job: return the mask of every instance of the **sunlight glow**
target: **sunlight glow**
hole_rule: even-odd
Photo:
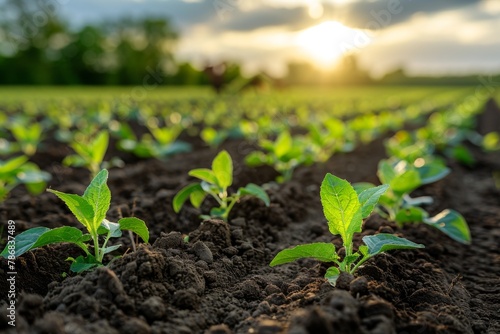
[[[334,66],[343,54],[355,48],[356,34],[363,33],[359,30],[350,28],[337,21],[326,21],[314,26],[306,29],[300,32],[297,36],[297,45],[304,49],[319,66],[327,68]]]

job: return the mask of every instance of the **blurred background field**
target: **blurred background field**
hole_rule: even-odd
[[[236,93],[249,89],[283,89],[296,86],[342,87],[384,85],[464,85],[496,87],[500,81],[499,40],[498,33],[500,8],[497,1],[491,0],[450,2],[446,1],[420,1],[292,0],[171,0],[77,1],[55,0],[34,1],[20,0],[0,0],[0,85],[76,85],[140,86],[153,97],[161,93],[153,90],[159,86],[209,86],[219,93]],[[346,90],[340,90],[338,95],[345,95]]]

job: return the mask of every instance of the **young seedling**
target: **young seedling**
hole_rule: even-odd
[[[361,265],[372,257],[386,251],[396,249],[408,249],[423,248],[424,246],[390,234],[382,233],[370,236],[364,236],[362,239],[365,245],[361,245],[355,253],[352,239],[355,233],[361,232],[363,220],[370,215],[382,194],[388,189],[387,185],[369,188],[358,194],[347,181],[328,173],[323,180],[320,191],[320,195],[324,213],[328,223],[330,233],[341,236],[346,255],[341,259],[332,243],[314,243],[302,245],[280,251],[270,263],[271,267],[291,262],[303,258],[312,258],[324,262],[332,262],[337,264],[327,269],[325,277],[333,287],[341,272],[354,273]]]
[[[126,123],[122,123],[120,131],[121,139],[118,143],[118,148],[124,151],[131,152],[135,155],[141,158],[152,158],[163,159],[176,154],[191,151],[191,145],[185,142],[177,140],[177,139],[183,128],[179,126],[167,127],[162,128],[157,126],[149,125],[148,128],[151,134],[144,134],[139,141],[130,128]]]
[[[120,219],[117,223],[111,222],[106,219],[106,214],[109,208],[111,200],[110,191],[106,183],[108,176],[108,170],[102,170],[95,177],[85,191],[83,195],[69,194],[50,189],[46,190],[62,199],[77,219],[85,228],[88,233],[84,233],[78,228],[67,226],[51,229],[44,227],[36,227],[28,230],[16,236],[14,240],[10,241],[0,255],[4,257],[11,256],[13,249],[16,257],[21,255],[30,250],[51,244],[64,242],[76,244],[85,252],[85,256],[80,256],[75,259],[68,258],[72,263],[70,269],[75,272],[81,272],[102,265],[104,255],[118,249],[121,245],[107,246],[109,239],[122,236],[122,230],[128,230],[137,234],[147,243],[149,239],[149,232],[144,222],[137,218],[132,217]],[[88,242],[93,243],[93,254],[89,248]],[[101,244],[99,240],[100,235],[105,237]]]
[[[109,161],[104,161],[104,157],[108,148],[109,139],[109,135],[106,130],[102,130],[94,136],[90,136],[86,134],[81,133],[80,136],[76,135],[74,140],[72,141],[71,146],[77,154],[68,156],[63,160],[63,164],[67,166],[82,167],[87,168],[91,173],[91,177],[95,177],[102,168],[119,167],[123,167],[123,161],[117,158],[114,158]]]
[[[319,122],[313,122],[308,127],[308,135],[314,152],[315,160],[320,162],[324,162],[331,158],[332,155],[337,152],[349,152],[355,149],[355,133],[348,128],[343,121],[334,118],[330,118]]]
[[[216,148],[222,144],[230,135],[230,131],[226,129],[222,129],[218,130],[212,127],[204,127],[200,132],[200,138],[210,147],[215,149]]]
[[[238,189],[236,193],[229,195],[228,188],[232,185],[233,179],[233,165],[232,160],[228,152],[224,150],[219,153],[214,159],[212,163],[212,169],[208,169],[204,168],[191,170],[188,175],[201,179],[201,183],[193,183],[180,190],[173,199],[173,207],[175,212],[178,213],[188,198],[194,207],[199,208],[207,195],[212,196],[220,206],[210,210],[210,216],[220,218],[227,222],[231,210],[235,204],[239,201],[242,196],[247,195],[255,196],[260,199],[269,207],[270,201],[268,195],[260,186],[250,183],[244,187]]]
[[[483,149],[487,152],[491,152],[498,151],[500,150],[500,133],[498,132],[490,132],[488,133],[482,137],[481,141],[481,145]]]
[[[436,228],[458,242],[469,244],[471,239],[469,229],[467,223],[461,214],[454,210],[447,209],[433,217],[429,217],[429,214],[419,206],[432,203],[432,197],[426,196],[415,198],[409,196],[412,191],[423,185],[435,182],[445,177],[450,171],[447,167],[437,160],[426,161],[426,159],[421,158],[416,160],[413,164],[406,161],[390,160],[383,160],[379,163],[378,172],[378,177],[382,183],[389,185],[389,189],[385,194],[381,196],[378,206],[378,213],[382,216],[401,225],[412,222],[419,222],[427,224]],[[373,187],[368,182],[355,185],[356,191],[362,191],[367,187]]]
[[[35,154],[38,146],[42,138],[42,134],[43,130],[40,123],[26,124],[16,123],[11,126],[11,131],[22,152],[27,155],[31,156]]]
[[[288,131],[283,131],[274,142],[269,140],[262,140],[259,145],[267,152],[256,151],[249,154],[245,159],[246,164],[251,167],[255,167],[263,165],[273,166],[276,171],[281,175],[277,178],[277,182],[281,183],[291,180],[294,169],[301,165],[310,165],[315,161],[311,147],[306,140],[302,140],[298,138],[293,138]]]
[[[28,191],[32,194],[36,195],[42,192],[46,186],[46,182],[51,179],[51,175],[48,173],[40,170],[37,165],[31,162],[28,162],[28,157],[24,156],[18,156],[5,161],[0,160],[0,203],[4,200],[12,189],[20,184],[24,184]]]

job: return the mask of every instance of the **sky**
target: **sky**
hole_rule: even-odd
[[[201,66],[207,62],[230,60],[241,62],[248,73],[264,70],[273,75],[286,74],[286,64],[291,61],[308,61],[320,68],[330,69],[346,53],[356,54],[362,67],[376,77],[402,67],[410,74],[428,75],[482,73],[500,73],[500,0],[85,0],[51,0],[58,3],[60,12],[74,25],[79,25],[127,16],[152,16],[169,18],[180,34],[175,53],[177,59],[190,61]]]

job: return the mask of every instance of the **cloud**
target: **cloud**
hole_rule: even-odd
[[[389,0],[363,1],[339,1],[289,0],[268,0],[254,1],[253,10],[244,10],[245,0],[213,0],[220,5],[219,16],[225,20],[211,22],[219,30],[227,30],[248,31],[259,28],[286,25],[293,29],[301,29],[326,19],[337,20],[353,28],[385,28],[406,21],[417,13],[425,13],[429,14],[454,9],[458,9],[484,2],[485,0]],[[323,4],[322,16],[314,19],[308,15],[309,6]]]
[[[128,16],[137,17],[150,15],[170,18],[178,28],[182,31],[196,25],[204,24],[209,26],[215,31],[231,30],[238,31],[249,31],[263,27],[286,26],[290,29],[302,29],[326,19],[338,20],[349,26],[357,28],[365,28],[374,22],[384,27],[403,22],[416,13],[433,13],[480,3],[489,3],[490,7],[498,8],[492,0],[408,0],[344,1],[296,0],[140,0],[88,0],[84,2],[71,1],[60,6],[62,12],[69,17],[74,24],[83,24],[90,21],[94,22]],[[322,5],[323,6],[322,17],[313,19],[308,14],[308,10],[311,5]]]
[[[381,29],[407,20],[416,13],[424,13],[429,14],[453,9],[457,9],[472,5],[477,5],[482,0],[419,0],[415,1],[411,0],[379,0],[377,1],[360,1],[349,3],[339,8],[337,13],[335,13],[335,7],[330,7],[329,11],[331,11],[346,24],[356,28],[371,28],[374,22],[378,24]]]
[[[450,10],[429,15],[421,14],[415,15],[405,22],[390,27],[383,31],[373,39],[371,45],[360,51],[359,55],[366,66],[370,67],[371,72],[376,75],[380,75],[397,67],[406,66],[411,72],[440,73],[449,73],[459,69],[471,72],[475,70],[500,69],[500,61],[497,56],[500,52],[500,37],[497,33],[500,29],[500,21],[496,19],[483,19],[490,16],[484,12],[484,8],[480,6],[466,10]]]
[[[410,69],[424,71],[426,67],[435,70],[440,68],[444,71],[464,68],[497,67],[500,42],[496,32],[500,30],[498,16],[500,12],[500,1],[495,0],[298,0],[142,0],[88,0],[84,2],[73,0],[61,6],[63,13],[76,24],[106,20],[127,16],[143,16],[150,15],[170,18],[176,27],[180,30],[181,38],[178,48],[178,56],[183,59],[194,60],[201,64],[209,60],[226,59],[241,60],[250,68],[266,67],[272,65],[281,69],[288,60],[300,58],[306,59],[307,55],[292,42],[297,32],[326,20],[337,20],[348,26],[356,28],[384,28],[372,34],[371,45],[359,49],[359,56],[364,64],[370,66],[373,73],[382,73],[401,65],[407,65]],[[322,17],[312,18],[309,14],[310,6],[322,5]]]
[[[246,31],[250,31],[265,27],[287,26],[288,29],[298,29],[306,27],[311,21],[306,9],[304,7],[286,8],[277,8],[261,6],[250,11],[242,11],[235,7],[232,11],[228,9],[223,15],[219,21],[215,23],[215,27],[219,30]]]

